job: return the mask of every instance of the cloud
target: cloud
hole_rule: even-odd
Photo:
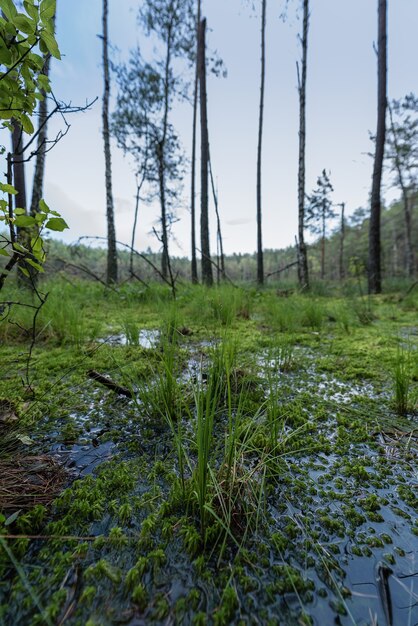
[[[227,220],[226,223],[229,226],[239,226],[249,224],[254,220],[242,218],[241,219]]]
[[[82,235],[96,235],[103,236],[105,228],[105,217],[103,213],[93,209],[89,209],[80,204],[70,196],[59,186],[48,181],[46,185],[45,195],[48,204],[51,209],[59,212],[69,225],[69,229],[56,235],[61,239],[67,242],[72,242]]]

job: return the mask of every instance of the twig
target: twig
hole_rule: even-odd
[[[273,272],[266,274],[265,278],[267,278],[274,275],[279,274],[284,271],[296,265],[298,265],[298,261],[295,261]]]
[[[89,378],[90,378],[100,383],[111,390],[120,395],[123,395],[129,398],[133,398],[134,394],[129,389],[118,384],[113,381],[109,378],[101,374],[94,370],[89,370],[87,374]]]

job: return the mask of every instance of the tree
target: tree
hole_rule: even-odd
[[[197,133],[197,121],[198,99],[199,79],[197,53],[199,30],[201,11],[201,0],[197,0],[196,40],[195,82],[194,83],[193,108],[192,141],[191,174],[191,275],[192,283],[198,283],[197,263],[196,250],[196,155]]]
[[[102,114],[105,167],[106,205],[108,250],[107,255],[107,284],[116,283],[118,279],[116,236],[114,218],[114,211],[112,187],[111,153],[110,148],[109,113],[110,85],[110,80],[108,50],[108,0],[103,0],[103,13],[102,17],[103,29],[102,37],[103,47],[103,67],[104,85]]]
[[[262,169],[262,146],[263,128],[264,106],[265,76],[265,42],[266,20],[266,0],[261,0],[262,7],[261,18],[261,73],[260,94],[259,117],[258,139],[257,160],[257,281],[259,285],[263,285],[264,281],[264,267],[263,258],[262,235],[262,189],[261,185]]]
[[[175,136],[169,123],[169,117],[174,97],[183,93],[185,88],[180,72],[175,73],[173,67],[174,59],[185,59],[192,64],[194,57],[195,29],[196,19],[193,0],[146,0],[139,14],[140,22],[144,25],[147,35],[153,33],[158,37],[164,48],[164,55],[154,63],[155,72],[160,75],[163,94],[161,124],[159,131],[158,156],[159,170],[158,175],[161,212],[162,273],[165,279],[171,271],[168,242],[169,228],[169,216],[166,193],[166,182],[167,152],[173,148],[170,144]]]
[[[132,156],[135,164],[135,174],[140,186],[139,191],[148,203],[158,197],[165,220],[167,236],[174,218],[174,211],[184,173],[182,163],[184,159],[177,134],[169,122],[165,128],[164,151],[160,150],[164,129],[165,103],[165,90],[163,78],[159,70],[143,60],[139,47],[130,52],[129,62],[115,67],[118,87],[118,92],[115,110],[112,114],[112,132],[123,151]],[[162,260],[162,273],[166,279],[172,275],[169,256]],[[162,229],[156,234],[162,242]]]
[[[19,12],[12,0],[2,2],[2,13],[0,19],[0,61],[5,70],[0,72],[0,93],[1,127],[13,131],[14,138],[12,151],[7,154],[7,177],[5,183],[0,183],[0,192],[4,195],[0,200],[0,220],[8,227],[9,235],[0,235],[0,255],[7,258],[6,266],[0,272],[0,291],[3,287],[6,279],[17,263],[23,273],[27,273],[22,260],[40,271],[45,258],[41,233],[43,227],[60,231],[67,227],[66,223],[57,213],[50,210],[42,199],[39,204],[39,210],[36,216],[26,216],[26,201],[23,195],[23,178],[17,166],[23,164],[25,151],[36,137],[32,119],[38,100],[42,100],[50,89],[49,78],[42,73],[44,64],[43,55],[50,54],[60,60],[60,54],[54,33],[55,0],[42,0],[38,5],[32,0],[27,0],[24,4],[24,12]],[[16,229],[30,229],[29,235],[30,247],[23,245],[17,240]],[[23,206],[13,207],[13,197],[18,194],[13,182],[20,188],[21,194],[18,204]],[[22,131],[32,136],[25,146]]]
[[[369,293],[376,294],[381,292],[381,187],[384,153],[386,130],[387,82],[387,0],[378,0],[378,83],[377,126],[371,196],[371,205],[369,229],[368,287]]]
[[[37,151],[32,190],[32,196],[30,208],[30,214],[34,215],[38,212],[40,198],[42,199],[47,147],[48,102],[46,89],[42,89],[41,93],[43,97],[39,102],[38,111],[38,128]],[[50,64],[51,62],[51,53],[44,54],[44,66],[42,70],[42,75],[49,79]],[[55,26],[55,18],[54,23]]]
[[[339,275],[340,281],[343,281],[345,277],[344,260],[344,254],[345,232],[346,228],[345,227],[345,203],[343,202],[337,205],[341,207],[341,216],[340,239],[339,262]]]
[[[208,203],[209,147],[207,109],[206,74],[206,56],[205,52],[206,44],[206,19],[202,19],[200,24],[199,33],[198,60],[200,93],[200,110],[201,132],[201,251],[202,281],[208,286],[213,285],[213,276],[210,252]]]
[[[405,252],[406,268],[408,276],[413,277],[415,272],[415,258],[412,240],[412,222],[413,208],[418,185],[418,99],[412,92],[402,100],[394,100],[388,106],[390,118],[390,131],[386,145],[386,158],[389,163],[389,167],[395,178],[395,184],[401,189],[404,214],[405,232]]]
[[[321,238],[321,279],[325,279],[325,255],[326,227],[327,221],[335,217],[335,213],[332,207],[332,201],[329,195],[333,192],[333,188],[329,178],[329,175],[324,168],[317,180],[317,187],[309,198],[306,213],[306,223],[310,231],[315,234],[320,234]]]
[[[298,179],[298,273],[299,283],[302,289],[309,289],[309,282],[307,252],[304,237],[305,213],[305,159],[306,137],[306,93],[307,71],[308,36],[309,22],[309,0],[303,0],[303,24],[301,41],[302,47],[302,71],[300,76],[299,67],[297,64],[298,74],[299,110],[299,156]]]

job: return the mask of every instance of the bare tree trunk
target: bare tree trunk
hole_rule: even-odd
[[[108,0],[103,0],[103,63],[104,83],[103,106],[102,112],[105,168],[107,231],[108,250],[107,253],[107,284],[117,283],[118,278],[116,236],[114,218],[114,211],[112,187],[111,155],[110,146],[109,115],[110,84],[108,50]]]
[[[27,215],[27,203],[25,173],[24,155],[22,150],[23,146],[23,131],[20,123],[12,118],[12,148],[13,154],[11,160],[13,175],[13,185],[17,192],[14,196],[14,215],[17,208],[23,209]],[[17,277],[18,285],[30,288],[32,287],[32,279],[34,275],[34,268],[19,256],[16,263],[22,271],[17,273]],[[30,250],[30,240],[28,232],[25,228],[16,227],[16,241],[26,248]]]
[[[215,188],[213,173],[212,168],[211,160],[209,157],[209,168],[211,183],[213,197],[216,215],[217,221],[217,240],[219,248],[220,266],[218,263],[218,284],[219,282],[219,272],[223,280],[226,276],[225,271],[225,259],[223,245],[223,241],[221,229],[221,225],[219,211],[218,195]]]
[[[321,280],[324,280],[325,276],[325,241],[326,233],[325,212],[325,208],[323,208],[322,219],[322,226],[321,247]]]
[[[135,239],[137,223],[139,209],[140,193],[143,180],[140,184],[137,180],[137,187],[135,207],[134,220],[132,230],[131,248],[130,255],[130,276],[132,277],[134,272],[133,271],[133,259],[134,255]],[[145,175],[143,179],[144,181]]]
[[[172,50],[172,27],[171,23],[168,27],[164,82],[164,110],[162,136],[158,149],[159,151],[159,180],[160,194],[161,216],[161,239],[163,248],[162,253],[162,275],[166,280],[171,272],[168,243],[168,224],[165,181],[165,154],[168,126],[168,117],[170,106],[170,88],[169,84]]]
[[[33,180],[32,195],[30,210],[30,215],[34,216],[39,211],[39,203],[43,195],[43,188],[45,171],[46,153],[48,110],[48,105],[47,94],[44,90],[40,90],[44,98],[39,102],[38,113],[39,117],[38,122],[38,135],[35,167]],[[42,74],[49,78],[51,58],[51,53],[45,54],[45,60]],[[54,16],[54,28],[56,23],[56,16]]]
[[[261,182],[262,174],[262,147],[263,129],[264,107],[265,77],[265,42],[266,20],[266,0],[262,0],[261,37],[261,73],[260,96],[259,119],[258,139],[257,160],[257,282],[260,286],[264,284],[264,266],[263,257],[262,234],[262,186]]]
[[[199,32],[199,51],[198,55],[200,94],[201,139],[201,249],[202,281],[208,286],[213,285],[213,276],[210,252],[209,226],[208,203],[208,185],[209,151],[208,127],[207,112],[206,71],[205,35],[206,31],[206,18],[200,21]]]
[[[381,279],[381,186],[384,152],[386,129],[387,83],[387,0],[378,0],[378,92],[377,127],[371,197],[371,208],[369,230],[369,253],[368,276],[368,291],[372,294],[381,293]]]
[[[408,190],[404,180],[400,159],[400,147],[399,145],[393,118],[392,108],[389,101],[387,105],[389,111],[391,127],[395,150],[395,164],[402,193],[404,211],[405,225],[406,260],[406,269],[409,277],[413,277],[415,266],[414,252],[412,242],[412,213],[408,194]]]
[[[46,93],[44,92],[44,99],[40,101],[38,110],[39,118],[38,131],[37,152],[33,183],[32,196],[30,209],[30,213],[33,217],[38,211],[39,203],[43,195],[43,189],[45,166],[46,157],[47,125],[48,107]],[[49,72],[50,58],[49,54],[46,59],[43,73],[48,76]]]
[[[344,263],[344,250],[345,228],[345,203],[341,203],[341,220],[340,243],[339,267],[339,273],[340,281],[344,280],[345,276]]]
[[[23,133],[21,125],[16,120],[12,119],[13,132],[12,133],[12,145],[13,157],[12,161],[13,167],[13,184],[18,194],[14,196],[15,200],[15,207],[23,208],[27,213],[27,203],[25,177],[24,157],[21,151],[23,146]]]
[[[192,283],[198,283],[197,261],[196,252],[196,165],[197,124],[198,92],[199,86],[198,63],[198,54],[196,54],[196,64],[193,107],[193,121],[192,144],[191,175],[191,275]],[[198,47],[199,30],[201,10],[201,0],[197,0],[197,16],[196,33],[197,49]]]
[[[306,136],[306,92],[307,70],[308,35],[309,23],[309,0],[303,0],[303,19],[302,48],[302,74],[300,77],[298,65],[298,84],[300,109],[299,132],[299,158],[298,181],[298,234],[299,252],[298,256],[299,260],[298,272],[299,284],[304,289],[309,289],[309,278],[306,246],[304,240],[305,200],[305,158]]]

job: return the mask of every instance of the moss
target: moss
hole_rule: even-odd
[[[133,603],[137,605],[138,609],[143,612],[147,606],[148,602],[148,595],[142,583],[137,583],[133,589],[131,597]]]

